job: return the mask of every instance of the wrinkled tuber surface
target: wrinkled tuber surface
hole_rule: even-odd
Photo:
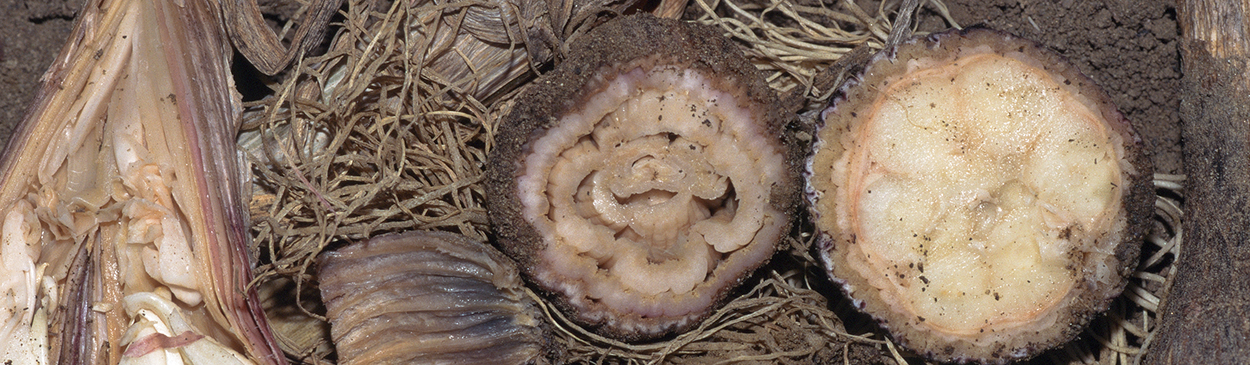
[[[1031,42],[985,28],[934,34],[879,53],[841,92],[824,113],[808,168],[808,194],[821,236],[821,253],[832,275],[859,306],[882,322],[901,343],[935,359],[998,362],[1027,357],[1072,338],[1123,289],[1137,256],[1152,210],[1151,167],[1137,135],[1100,89],[1063,60]]]
[[[319,282],[340,364],[431,363],[514,364],[547,363],[548,337],[543,331],[542,314],[531,297],[526,294],[514,262],[487,244],[446,232],[415,231],[381,236],[322,255]]]
[[[526,274],[576,320],[610,336],[631,340],[653,338],[692,326],[709,313],[728,292],[773,254],[777,242],[788,232],[797,195],[798,152],[784,128],[791,118],[776,109],[777,99],[734,44],[706,27],[633,15],[607,23],[574,42],[568,60],[529,89],[504,121],[487,171],[488,203],[501,247],[520,262]]]

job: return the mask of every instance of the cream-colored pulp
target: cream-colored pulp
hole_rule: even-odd
[[[1106,231],[1120,205],[1121,170],[1115,142],[1096,111],[1091,111],[1044,71],[1003,55],[983,54],[912,72],[887,84],[851,142],[855,147],[843,160],[851,180],[844,188],[850,210],[839,221],[856,234],[857,246],[866,260],[849,264],[881,291],[883,301],[917,315],[917,321],[938,331],[955,334],[973,334],[1026,322],[1051,309],[1075,287],[1081,258],[1074,256],[1074,247],[1091,234]]]
[[[784,175],[784,159],[750,113],[728,93],[714,89],[704,76],[693,70],[659,67],[649,70],[638,68],[620,75],[574,112],[563,117],[556,128],[530,144],[519,186],[524,215],[549,244],[541,256],[548,267],[541,270],[540,279],[560,283],[575,305],[590,301],[601,302],[622,312],[638,313],[645,317],[683,315],[711,305],[709,295],[698,294],[700,288],[716,288],[733,280],[733,275],[718,278],[716,269],[727,257],[761,237],[774,240],[786,219],[769,204],[771,185]]]

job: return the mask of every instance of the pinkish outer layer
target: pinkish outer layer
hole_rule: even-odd
[[[800,188],[798,177],[802,158],[794,125],[796,116],[780,109],[780,102],[759,73],[743,56],[739,47],[712,28],[687,23],[644,16],[629,16],[601,25],[572,43],[567,60],[531,86],[500,124],[500,131],[488,165],[486,179],[488,209],[500,248],[518,261],[528,280],[547,294],[549,300],[574,320],[604,335],[629,341],[653,339],[693,327],[725,301],[728,293],[771,257],[777,243],[787,234],[799,200]],[[782,174],[762,193],[773,210],[781,213],[782,225],[771,234],[761,234],[742,248],[717,260],[706,281],[696,286],[690,295],[698,296],[699,308],[673,311],[678,315],[646,314],[607,305],[586,295],[596,283],[566,279],[543,262],[550,244],[525,217],[523,199],[518,196],[518,178],[525,174],[524,161],[535,149],[532,143],[557,128],[564,115],[575,112],[594,94],[606,87],[602,81],[615,79],[618,75],[657,66],[695,70],[709,80],[714,88],[734,97],[736,102],[751,113],[760,138],[781,154]],[[639,302],[657,300],[652,296],[624,293],[637,296]]]

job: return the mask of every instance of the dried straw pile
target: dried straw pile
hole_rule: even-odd
[[[836,63],[862,44],[861,56],[881,47],[892,31],[910,25],[906,17],[892,28],[901,1],[888,1],[867,10],[850,0],[824,2],[797,0],[670,0],[653,7],[633,7],[630,1],[558,1],[554,7],[535,1],[390,2],[383,0],[350,0],[334,43],[325,55],[302,60],[271,97],[251,105],[241,140],[252,160],[255,182],[251,211],[257,253],[262,259],[256,284],[271,296],[270,310],[285,351],[306,363],[332,362],[334,358],[315,295],[315,256],[325,249],[383,233],[417,229],[452,231],[485,241],[490,231],[483,204],[482,173],[499,117],[509,110],[511,97],[539,72],[560,59],[562,44],[616,12],[654,9],[657,14],[718,26],[738,43],[776,90],[805,106],[799,111],[809,123],[828,100],[843,65]],[[807,252],[813,234],[811,224],[800,224],[782,253],[737,298],[694,331],[660,343],[626,344],[603,338],[576,327],[554,310],[546,309],[568,361],[579,363],[923,363],[896,348],[865,316],[856,314]],[[1145,248],[1140,272],[1108,317],[1097,320],[1081,339],[1038,360],[1049,363],[1131,364],[1154,328],[1155,311],[1180,245],[1179,177],[1163,176],[1157,185],[1170,198],[1159,198],[1159,228]],[[956,26],[939,0],[921,3],[927,14]],[[300,308],[278,305],[299,297]]]

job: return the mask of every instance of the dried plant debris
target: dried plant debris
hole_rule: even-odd
[[[944,361],[1000,362],[1029,357],[1071,339],[1126,286],[1151,221],[1154,199],[1152,166],[1132,126],[1093,82],[1057,56],[1034,43],[1004,33],[978,28],[921,37],[878,53],[861,74],[845,84],[824,115],[808,166],[808,192],[815,221],[821,230],[820,251],[834,278],[864,310],[881,320],[897,340],[927,356]]]
[[[806,283],[816,272],[792,268],[803,266],[793,261],[771,266],[793,267],[784,271],[768,270],[751,290],[733,299],[692,330],[669,340],[653,343],[631,344],[599,336],[570,321],[553,308],[546,308],[559,330],[557,338],[567,350],[565,360],[571,363],[647,364],[669,363],[678,364],[735,363],[799,364],[889,364],[906,363],[898,352],[891,352],[892,345],[869,334],[865,336],[849,334],[823,294],[808,287]]]
[[[229,74],[230,49],[218,9],[206,2],[118,0],[88,2],[77,22],[73,36],[47,74],[33,107],[2,156],[0,197],[0,343],[1,363],[160,363],[166,360],[219,364],[285,363],[249,285],[254,262],[248,254],[247,214],[243,200],[248,179],[234,143],[241,104]]]
[[[824,71],[861,45],[873,49],[881,49],[894,24],[892,16],[898,12],[902,1],[881,1],[876,9],[865,9],[855,1],[839,1],[833,2],[777,0],[754,1],[706,0],[691,0],[691,6],[696,10],[685,15],[697,22],[721,28],[724,34],[738,41],[753,64],[765,72],[771,86],[781,92],[800,91],[802,95],[819,104],[827,101],[837,85],[823,85],[816,80],[817,74]],[[938,14],[952,27],[959,27],[941,1],[925,1],[925,5]],[[899,26],[911,27],[910,23]]]
[[[517,9],[543,2],[399,2],[350,0],[341,29],[326,55],[301,61],[274,97],[256,103],[247,114],[240,143],[255,166],[256,187],[251,209],[255,221],[256,249],[267,262],[258,269],[265,276],[291,278],[300,289],[310,277],[314,259],[328,243],[341,240],[362,240],[383,233],[405,230],[445,230],[485,241],[488,229],[480,181],[486,154],[494,144],[495,120],[508,103],[500,101],[544,59],[531,57],[531,40],[520,34],[575,34],[582,24],[594,24],[600,13],[609,14],[632,2],[579,2],[552,13],[536,13]],[[313,344],[290,341],[299,334],[279,334],[287,352],[322,357]],[[548,23],[551,31],[540,31]]]
[[[447,232],[414,231],[380,236],[321,255],[319,282],[340,364],[433,364],[452,363],[495,364],[547,364],[553,351],[542,316],[533,297],[526,291],[514,262],[487,244]]]
[[[562,60],[566,44],[621,10],[616,2],[547,7],[559,10],[546,15],[554,40],[531,40],[527,26],[527,9],[502,9],[503,2],[408,3],[349,0],[338,36],[326,56],[301,60],[273,98],[254,104],[248,112],[242,141],[255,165],[256,191],[252,201],[256,249],[265,261],[262,280],[290,281],[291,286],[263,285],[282,303],[302,292],[306,308],[284,309],[284,314],[308,313],[296,322],[316,323],[321,312],[309,287],[316,255],[332,242],[361,240],[387,232],[426,229],[460,232],[474,239],[486,239],[489,231],[482,178],[486,155],[493,149],[498,119],[507,113],[518,90],[531,86],[530,78]],[[629,344],[599,336],[567,319],[549,303],[540,301],[550,322],[559,325],[554,338],[566,347],[569,361],[587,363],[630,363],[746,361],[792,363],[923,363],[920,359],[872,330],[876,327],[854,314],[846,298],[834,293],[828,301],[811,287],[832,294],[818,269],[794,270],[769,266],[747,284],[755,289],[738,294],[687,333],[650,344]],[[664,1],[655,11],[712,26],[735,41],[783,98],[806,97],[799,107],[801,122],[812,124],[833,93],[851,50],[866,56],[882,46],[893,28],[911,26],[893,22],[902,1],[877,2],[782,0],[755,1],[693,0],[686,2]],[[1177,176],[1157,176],[1156,226],[1123,295],[1074,342],[1042,355],[1038,362],[1126,364],[1150,341],[1157,306],[1182,240],[1176,233],[1181,219]],[[307,337],[296,323],[278,336],[287,352],[311,364],[333,358],[324,345]],[[814,228],[804,224],[790,233],[788,253],[776,256],[775,263],[797,257],[798,265],[818,266],[800,245],[814,238]],[[920,1],[921,7],[945,19],[945,8],[940,1]],[[779,338],[812,345],[809,351],[783,347]],[[474,27],[488,22],[505,27]]]
[[[362,0],[349,2],[344,28],[326,55],[305,61],[275,96],[259,104],[244,127],[241,143],[256,164],[258,194],[252,207],[260,225],[259,236],[274,262],[271,268],[286,275],[302,272],[325,244],[336,239],[365,239],[373,234],[408,229],[445,229],[482,239],[486,221],[478,182],[486,152],[492,148],[495,117],[508,103],[483,100],[497,99],[536,65],[550,60],[549,44],[540,58],[529,57],[531,42],[548,43],[546,35],[533,39],[517,38],[515,34],[562,34],[573,31],[568,19],[557,21],[545,12],[522,10],[508,2],[415,3]],[[558,32],[544,28],[517,28],[549,23],[562,25]],[[588,21],[584,14],[565,14],[578,22]],[[573,7],[603,10],[596,2]]]

